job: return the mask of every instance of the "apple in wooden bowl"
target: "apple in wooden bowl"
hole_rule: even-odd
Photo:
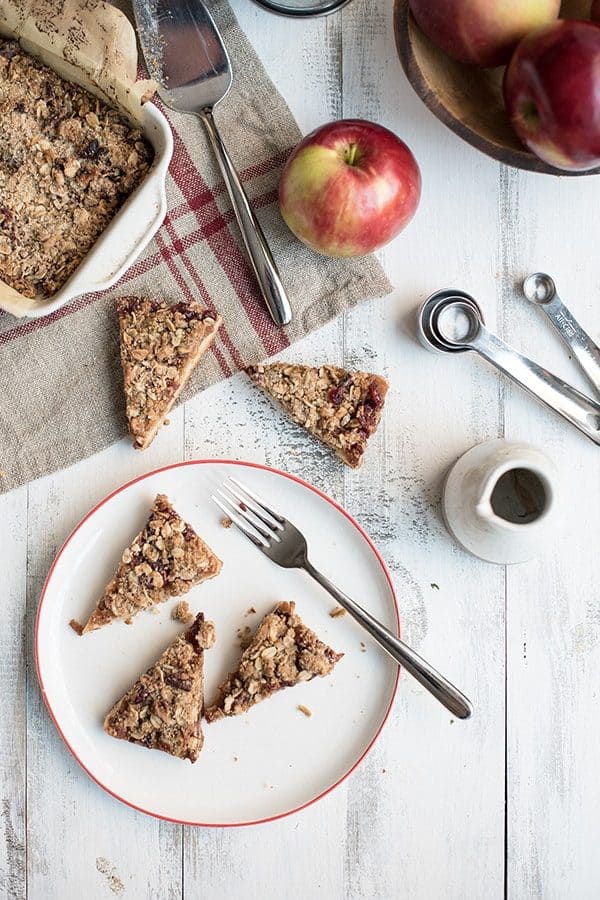
[[[571,175],[597,174],[600,168],[595,168],[584,171],[559,169],[538,157],[522,143],[512,126],[504,105],[503,92],[504,66],[485,68],[460,62],[434,44],[418,25],[409,8],[409,0],[395,0],[394,21],[396,44],[402,66],[413,88],[429,109],[445,124],[460,137],[490,157],[517,168],[552,174]],[[560,18],[585,19],[590,18],[591,0],[564,0],[560,8]],[[427,0],[432,6],[437,0]]]

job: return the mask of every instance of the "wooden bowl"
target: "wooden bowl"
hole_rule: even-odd
[[[505,111],[502,94],[503,67],[488,69],[465,65],[452,59],[429,40],[419,28],[410,12],[407,0],[395,0],[394,21],[396,44],[402,66],[414,90],[436,117],[463,139],[487,155],[516,168],[557,175],[588,175],[600,172],[600,168],[586,171],[567,171],[558,169],[545,163],[525,148],[514,132]],[[561,6],[561,18],[590,18],[590,0],[567,0]]]

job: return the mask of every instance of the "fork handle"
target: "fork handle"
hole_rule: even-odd
[[[265,237],[218,130],[211,111],[207,109],[198,114],[206,128],[209,139],[227,188],[248,256],[263,298],[273,321],[280,327],[289,324],[292,318],[291,308],[276,265]]]
[[[464,695],[419,655],[352,599],[337,588],[306,559],[303,568],[368,632],[384,651],[388,653],[398,664],[403,666],[410,674],[453,714],[462,719],[468,719],[472,712],[472,705]]]

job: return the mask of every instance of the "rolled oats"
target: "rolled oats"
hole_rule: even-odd
[[[120,342],[128,425],[136,449],[144,449],[149,446],[197,363],[213,341],[222,322],[221,318],[194,302],[169,304],[147,298],[125,297],[117,301],[120,330]]]
[[[218,695],[215,701],[205,712],[208,723],[224,717],[241,714],[257,703],[282,689],[313,678],[329,674],[335,665],[343,656],[319,640],[315,633],[305,626],[295,611],[295,604],[291,602],[281,602],[262,621],[247,648],[243,651],[237,670],[231,673],[218,690]]]
[[[176,604],[171,614],[171,618],[186,625],[190,624],[194,620],[194,616],[190,609],[187,601],[183,600]]]
[[[283,363],[274,363],[249,367],[247,372],[254,382],[282,406],[291,418],[332,449],[348,465],[354,468],[360,466],[368,441],[379,425],[388,388],[388,382],[379,375],[358,371],[353,372],[334,366],[313,367]]]
[[[153,151],[138,128],[132,127],[121,114],[77,85],[65,81],[55,72],[24,52],[16,41],[0,38],[0,271],[0,279],[27,297],[40,298],[54,294],[70,276],[129,195],[144,178],[152,163]]]
[[[104,731],[113,737],[154,749],[159,749],[176,757],[196,762],[203,745],[201,722],[204,692],[203,681],[203,653],[213,645],[215,638],[213,622],[205,622],[203,613],[198,613],[191,627],[177,637],[148,671],[142,675],[110,711],[104,721]]]
[[[221,562],[188,524],[180,518],[165,495],[159,494],[154,501],[149,518],[143,530],[123,552],[120,565],[104,592],[82,632],[87,633],[117,619],[129,622],[140,610],[149,608],[169,598],[186,593],[191,587],[217,575],[221,568]],[[170,536],[165,537],[166,526]]]

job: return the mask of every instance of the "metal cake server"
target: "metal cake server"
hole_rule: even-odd
[[[596,391],[600,394],[600,349],[593,340],[585,331],[562,301],[558,295],[554,281],[548,274],[539,272],[530,275],[524,280],[522,288],[524,296],[540,308],[546,315],[551,323],[571,350]]]
[[[214,22],[201,0],[132,0],[139,37],[149,73],[159,86],[159,94],[166,105],[180,112],[195,115],[203,122],[229,194],[246,249],[263,297],[273,321],[280,326],[288,324],[292,317],[290,305],[269,247],[233,164],[223,143],[213,117],[213,110],[229,91],[232,81],[232,71],[229,56]]]

